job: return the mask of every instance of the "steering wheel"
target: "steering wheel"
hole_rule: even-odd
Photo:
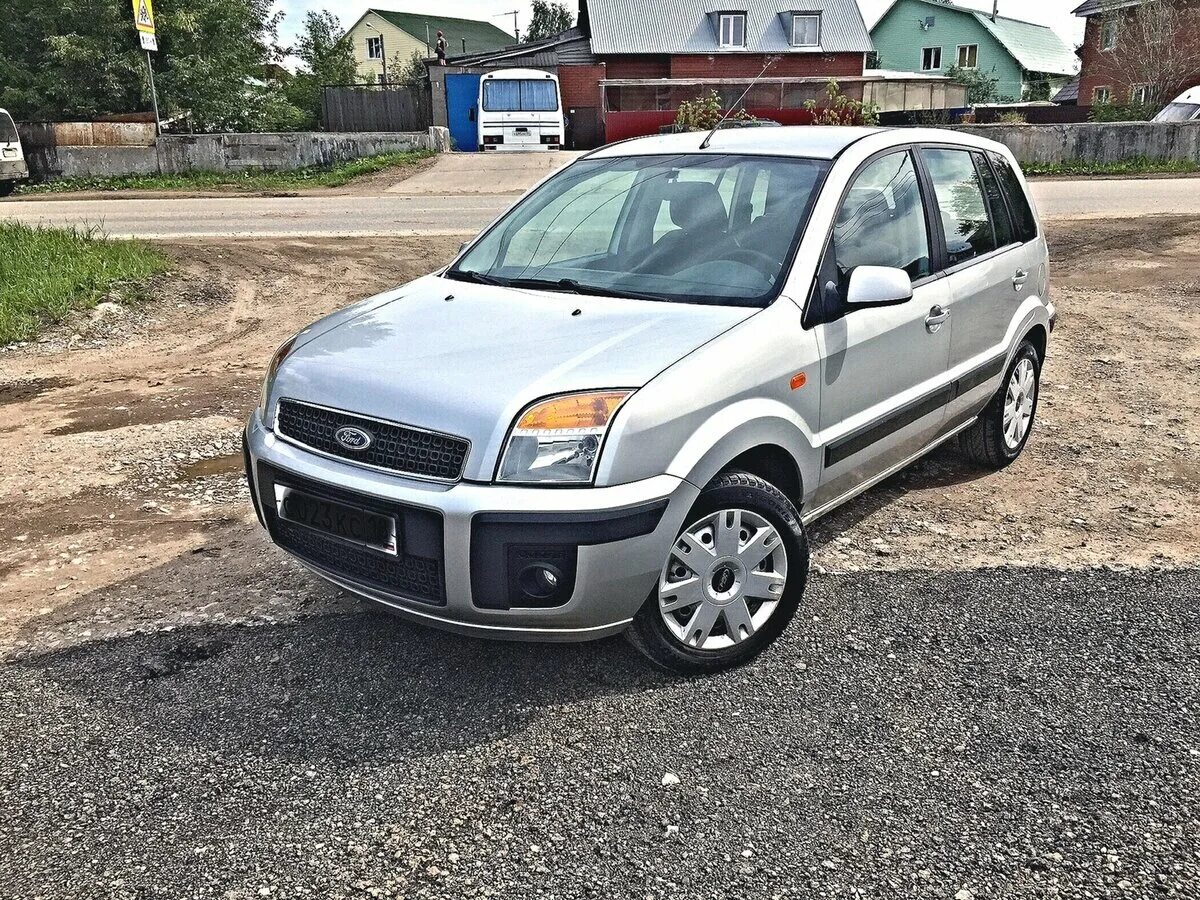
[[[747,248],[737,248],[726,254],[726,258],[732,261],[741,262],[753,268],[757,268],[769,274],[775,274],[781,267],[783,263],[766,254]]]

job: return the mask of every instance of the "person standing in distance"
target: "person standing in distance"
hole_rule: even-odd
[[[437,39],[435,48],[438,64],[444,66],[446,65],[447,51],[447,43],[442,31],[438,29],[437,34]]]

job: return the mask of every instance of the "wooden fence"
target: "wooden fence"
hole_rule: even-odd
[[[424,131],[433,124],[431,102],[428,89],[393,86],[358,85],[350,86],[335,85],[322,88],[321,120],[324,130],[334,132],[407,132]]]

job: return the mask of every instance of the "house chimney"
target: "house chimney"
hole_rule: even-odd
[[[993,6],[991,16],[991,20],[995,23],[998,13],[998,8],[999,0],[993,0]]]

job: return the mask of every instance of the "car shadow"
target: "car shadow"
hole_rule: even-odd
[[[951,447],[942,447],[921,458],[862,494],[829,513],[810,526],[809,536],[812,546],[819,549],[860,524],[883,509],[917,491],[946,488],[975,481],[994,473],[967,460]]]

